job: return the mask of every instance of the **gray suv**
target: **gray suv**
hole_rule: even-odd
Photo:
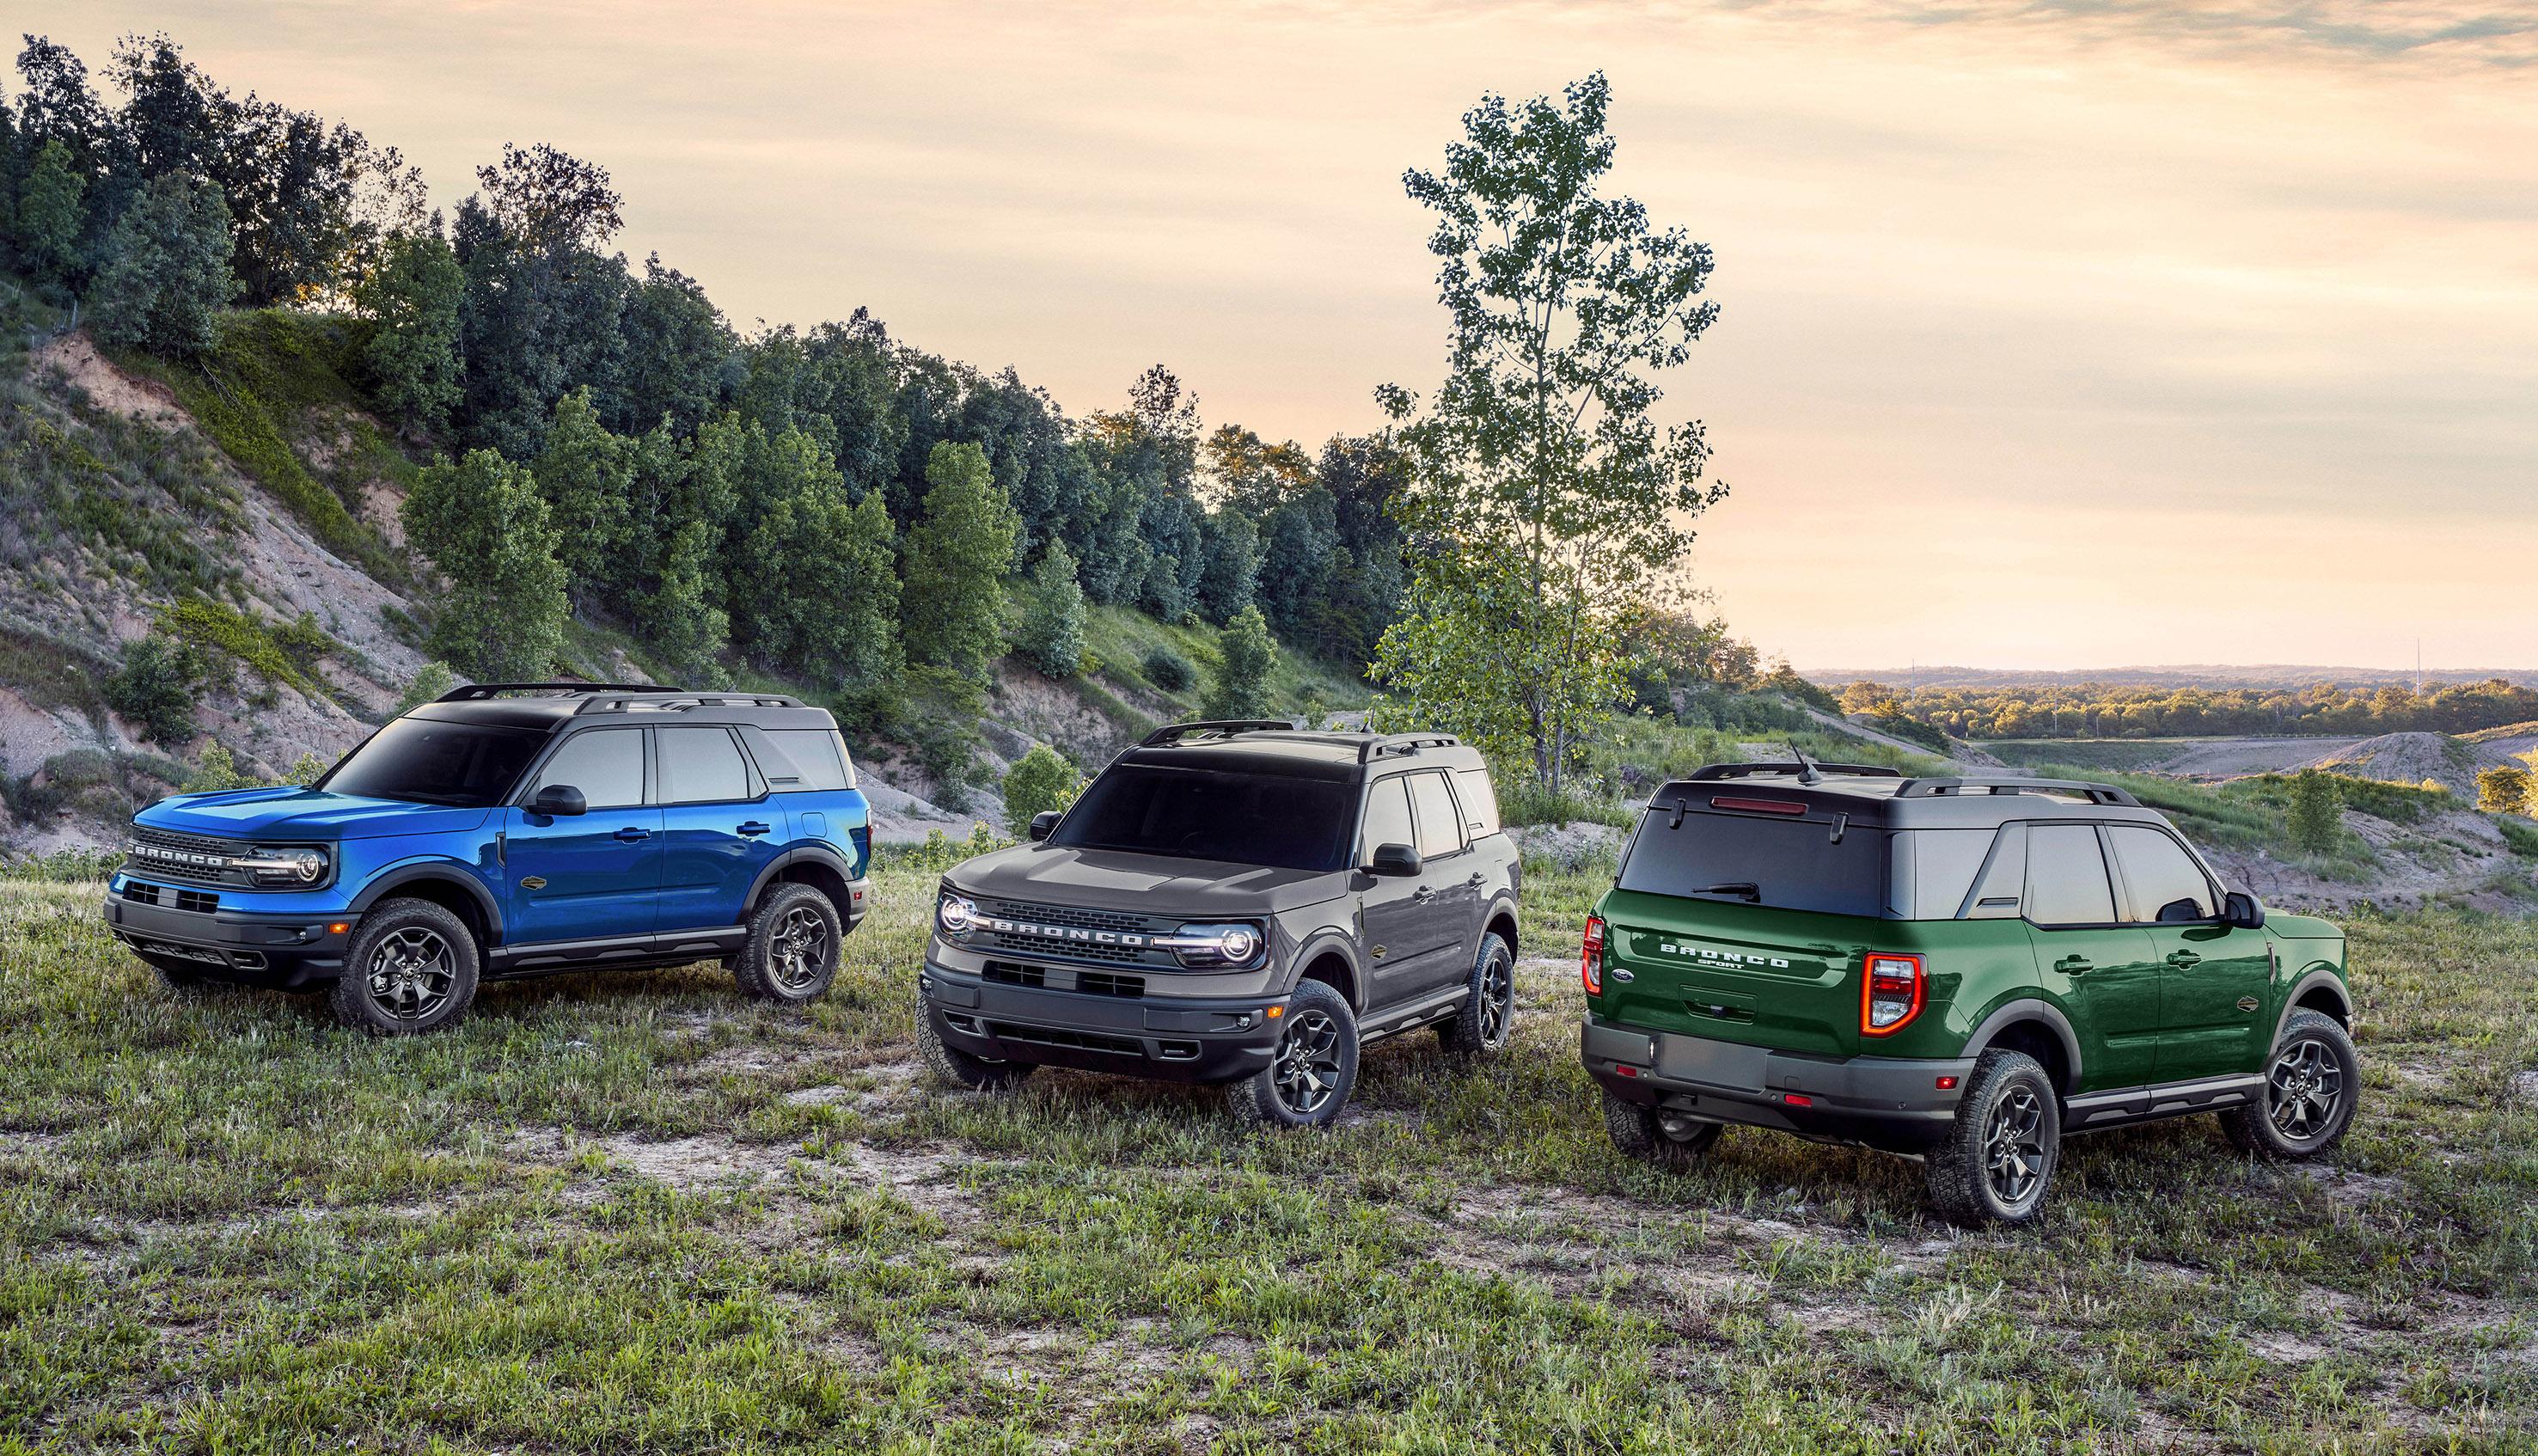
[[[1039,816],[1027,843],[969,860],[944,876],[920,986],[917,1037],[930,1069],[951,1083],[979,1090],[1012,1085],[1042,1064],[1226,1087],[1236,1114],[1268,1125],[1316,1126],[1335,1118],[1353,1093],[1362,1042],[1428,1025],[1457,1053],[1502,1051],[1512,1027],[1519,866],[1481,755],[1448,736],[1300,731],[1283,721],[1182,723],[1157,731],[1113,761],[1066,813]]]

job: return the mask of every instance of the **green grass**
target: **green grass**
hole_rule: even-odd
[[[328,656],[352,656],[351,650],[335,640],[305,615],[290,623],[269,623],[248,613],[196,596],[176,603],[159,613],[160,626],[172,635],[248,668],[269,683],[293,687],[312,696],[325,695],[329,690],[317,665]]]
[[[932,874],[890,866],[836,990],[801,1012],[750,1006],[713,967],[495,986],[453,1034],[383,1044],[333,1029],[308,1000],[261,992],[168,993],[101,934],[93,884],[0,882],[0,1446],[31,1449],[467,1450],[1222,1451],[1928,1452],[2528,1450],[2538,1404],[2538,1106],[2522,1088],[2538,1053],[2538,928],[2456,916],[2360,921],[2353,929],[2368,1098],[2352,1141],[2314,1175],[2234,1158],[2204,1118],[2073,1143],[2049,1217],[2031,1231],[1956,1234],[1927,1220],[1909,1163],[1740,1130],[1698,1174],[1669,1178],[1612,1154],[1574,1052],[1573,942],[1529,905],[1525,1014],[1508,1056],[1461,1071],[1420,1035],[1369,1051],[1357,1118],[1327,1134],[1246,1134],[1203,1092],[1056,1074],[1002,1098],[940,1092],[915,1079],[905,1026]]]
[[[1086,632],[1087,652],[1098,666],[1085,682],[1117,702],[1115,689],[1123,688],[1167,701],[1178,717],[1198,716],[1220,663],[1214,628],[1169,625],[1126,607],[1088,606]],[[1270,715],[1293,716],[1316,700],[1326,712],[1363,708],[1372,695],[1367,684],[1344,666],[1306,657],[1282,643],[1278,665],[1269,682]],[[1166,645],[1198,668],[1197,680],[1183,691],[1168,691],[1149,681],[1141,669],[1147,651]],[[1088,699],[1109,712],[1109,706],[1087,693]],[[1146,716],[1129,709],[1131,721]]]

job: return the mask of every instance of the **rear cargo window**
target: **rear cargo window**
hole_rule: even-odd
[[[766,735],[800,772],[802,783],[788,787],[816,790],[841,790],[852,786],[836,735],[826,730],[768,730]]]
[[[1822,821],[1688,812],[1674,827],[1672,810],[1651,810],[1644,816],[1621,869],[1618,886],[1625,891],[1754,903],[1774,908],[1868,917],[1883,917],[1887,900],[1886,831],[1852,827],[1836,840],[1832,824]]]
[[[1899,904],[1908,905],[1908,917],[1917,920],[1955,919],[1964,905],[1994,842],[1994,829],[1922,829],[1897,834],[1895,854],[1900,871],[1909,847],[1909,899],[1898,895]]]
[[[1486,769],[1463,769],[1456,772],[1457,795],[1469,823],[1470,837],[1476,840],[1501,831],[1502,826],[1493,784]]]

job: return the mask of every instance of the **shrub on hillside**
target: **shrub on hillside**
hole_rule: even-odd
[[[1036,671],[1047,677],[1061,679],[1076,675],[1084,667],[1086,611],[1084,594],[1078,582],[1076,561],[1061,543],[1052,541],[1024,587],[1022,613],[1014,638],[1015,651]]]
[[[2334,777],[2311,768],[2293,776],[2288,821],[2289,837],[2296,848],[2311,853],[2330,853],[2341,839],[2340,797]]]
[[[1169,646],[1158,645],[1147,650],[1140,663],[1141,674],[1155,687],[1167,692],[1186,691],[1196,680],[1196,670],[1189,660]]]
[[[438,697],[457,686],[457,677],[445,663],[434,660],[427,662],[408,686],[397,703],[396,712],[401,714]]]
[[[2529,769],[2511,765],[2503,765],[2481,771],[2476,778],[2479,810],[2498,813],[2538,813],[2538,801],[2533,801],[2533,776]]]
[[[1220,665],[1214,690],[1204,709],[1208,717],[1222,719],[1254,718],[1266,711],[1270,679],[1278,664],[1278,646],[1257,607],[1245,607],[1225,629],[1219,637]]]
[[[1038,745],[1014,763],[1003,778],[1002,789],[1008,823],[1018,834],[1039,813],[1063,810],[1072,804],[1084,785],[1084,778],[1074,764],[1045,745]]]
[[[145,740],[167,746],[180,745],[198,732],[195,717],[196,695],[206,670],[200,652],[185,642],[155,632],[126,644],[120,668],[106,679],[103,692],[109,707],[137,727]]]
[[[91,328],[100,341],[167,357],[189,357],[209,352],[216,343],[218,314],[237,291],[230,266],[232,254],[231,215],[219,187],[171,170],[150,179],[116,224],[92,298]]]

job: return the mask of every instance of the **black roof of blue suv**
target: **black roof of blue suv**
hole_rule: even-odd
[[[716,723],[749,724],[764,728],[835,728],[831,712],[782,694],[693,692],[648,685],[547,682],[474,684],[455,689],[411,711],[410,716],[554,731],[584,719],[618,721],[675,713]]]

